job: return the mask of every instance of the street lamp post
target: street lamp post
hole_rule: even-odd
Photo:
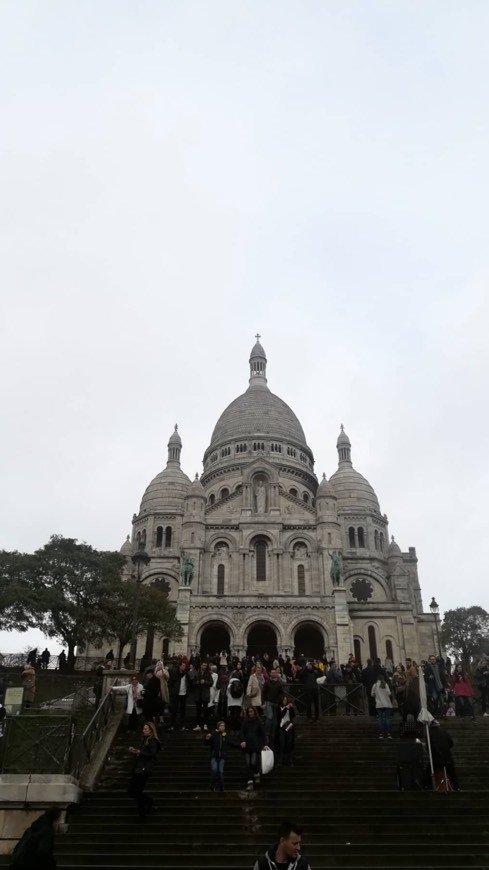
[[[131,558],[134,566],[136,567],[136,594],[134,608],[133,628],[131,642],[131,656],[132,666],[136,669],[136,656],[137,650],[138,628],[139,604],[140,590],[143,568],[148,565],[150,561],[150,557],[144,549],[144,541],[140,541],[137,550],[135,550]]]
[[[430,610],[434,616],[437,639],[439,657],[442,658],[442,654],[441,643],[438,618],[439,614],[439,606],[433,595],[430,605]]]

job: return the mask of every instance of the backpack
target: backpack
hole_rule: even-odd
[[[230,683],[229,690],[230,694],[233,699],[240,699],[243,695],[243,687],[241,682],[239,679],[235,679]]]

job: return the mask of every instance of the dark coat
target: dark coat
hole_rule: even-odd
[[[261,751],[266,743],[266,734],[261,720],[256,716],[252,718],[245,717],[242,723],[240,731],[240,741],[246,743],[245,751],[250,753],[255,752],[261,752]]]
[[[305,689],[310,690],[317,690],[317,680],[321,675],[318,669],[314,668],[310,669],[305,666],[299,673],[298,677],[300,681],[303,685]]]
[[[218,758],[222,759],[225,758],[227,750],[227,736],[217,730],[207,737],[205,742],[209,746],[211,758]]]
[[[57,865],[53,854],[54,850],[54,833],[52,819],[48,813],[44,813],[26,830],[13,852],[11,866],[25,870],[54,870]]]
[[[276,870],[276,853],[278,846],[278,842],[266,853],[258,858],[254,866],[253,870]],[[291,860],[288,865],[288,870],[310,870],[310,866],[306,858],[300,855],[295,860]]]
[[[160,742],[152,736],[144,738],[139,748],[139,754],[136,758],[134,765],[133,774],[137,774],[146,773],[150,771],[158,753],[161,748]]]
[[[195,675],[194,682],[194,698],[196,702],[202,702],[200,703],[208,704],[210,700],[210,690],[213,684],[212,673],[207,669],[203,674],[200,669]]]
[[[283,695],[285,690],[285,686],[279,679],[273,680],[270,679],[266,681],[262,691],[262,701],[277,705]]]
[[[451,748],[454,744],[452,739],[449,733],[438,726],[430,727],[429,732],[434,768],[439,768],[453,764],[453,760]]]
[[[186,670],[183,674],[178,667],[173,667],[169,672],[168,688],[170,697],[174,697],[179,695],[181,678],[185,675],[186,678],[187,694],[189,694],[192,686],[188,672]]]

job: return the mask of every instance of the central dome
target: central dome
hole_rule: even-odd
[[[261,388],[251,385],[247,391],[232,402],[221,415],[214,429],[211,440],[211,447],[228,440],[236,440],[249,439],[262,436],[266,436],[292,442],[306,448],[306,441],[304,432],[298,419],[292,410],[284,401],[274,394],[265,386]]]
[[[267,385],[266,370],[267,358],[258,336],[250,356],[250,377],[247,391],[234,400],[222,413],[214,429],[207,453],[227,441],[239,441],[265,437],[291,443],[310,452],[306,442],[305,434],[298,419],[290,407],[281,399],[270,391]]]

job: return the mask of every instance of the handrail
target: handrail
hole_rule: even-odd
[[[94,749],[98,743],[108,723],[109,718],[114,709],[114,702],[112,694],[110,690],[105,696],[92,718],[81,735],[73,734],[70,748],[68,764],[70,773],[78,779],[82,771],[85,766],[91,759]]]
[[[368,713],[368,709],[365,688],[361,683],[350,683],[328,684],[317,684],[318,700],[318,707],[321,715],[332,715],[336,714],[338,707],[343,705],[346,715],[351,712],[355,715]],[[293,699],[298,713],[302,715],[306,714],[310,692],[299,682],[292,682],[283,690]]]

